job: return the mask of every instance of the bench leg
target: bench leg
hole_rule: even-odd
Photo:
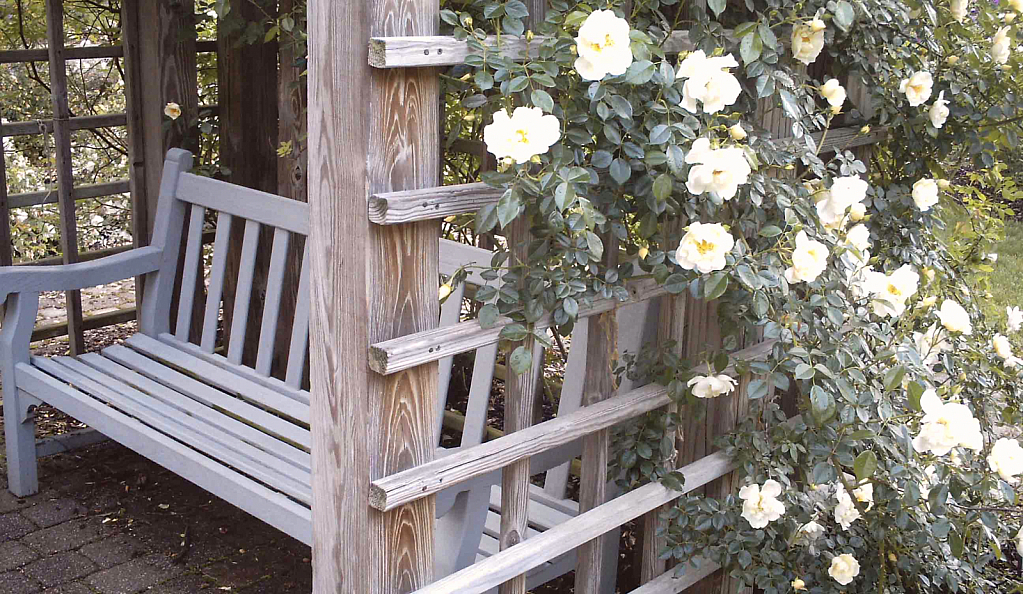
[[[17,390],[15,369],[19,363],[28,363],[30,355],[29,347],[38,304],[38,293],[17,293],[8,296],[3,324],[0,330],[0,372],[2,376],[5,432],[9,487],[10,491],[18,496],[27,496],[38,492],[38,481],[34,416],[28,408],[39,403],[36,399]]]
[[[39,491],[38,479],[34,414],[27,413],[20,398],[12,400],[5,394],[4,401],[5,435],[9,490],[18,497],[26,497]]]

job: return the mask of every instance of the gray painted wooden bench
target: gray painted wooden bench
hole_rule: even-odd
[[[303,257],[295,311],[286,348],[276,340],[289,246],[309,233],[308,205],[188,173],[193,159],[188,152],[170,150],[165,165],[152,245],[94,261],[64,266],[0,269],[0,298],[7,306],[0,339],[9,488],[15,495],[26,496],[39,491],[32,409],[42,402],[55,406],[124,445],[303,542],[311,543],[310,393],[302,385],[308,346],[309,292],[308,270]],[[139,332],[121,344],[75,357],[33,357],[28,349],[40,292],[82,288],[140,275],[147,276]],[[501,493],[497,472],[441,493],[437,499],[438,577],[459,569],[498,551]],[[234,311],[249,311],[260,232],[272,232],[273,239],[262,306],[258,351],[251,362],[242,353],[247,327],[243,315],[232,325],[226,353],[215,349],[224,293],[231,226],[236,220],[245,221],[234,303]],[[567,496],[569,460],[580,452],[578,443],[532,459],[533,473],[546,472],[545,486],[533,488],[529,513],[530,528],[540,532],[578,514],[578,504]],[[460,448],[438,449],[439,457],[483,441],[498,347],[494,344],[476,351]],[[587,324],[582,320],[573,338],[560,405],[560,414],[580,407]],[[202,224],[214,213],[217,221],[202,327],[193,332],[191,321],[197,283],[201,283]],[[621,309],[622,349],[634,349],[654,334],[649,302]],[[441,273],[449,275],[464,263],[489,263],[490,252],[441,240]],[[574,554],[567,554],[529,572],[530,588],[575,568]],[[464,284],[442,306],[440,324],[459,322]],[[171,313],[178,263],[183,251],[184,265],[174,328]],[[276,349],[288,351],[283,380],[270,375]],[[439,393],[445,399],[451,377],[452,360],[440,364]],[[471,272],[468,284],[485,284],[476,272]],[[609,571],[614,574],[617,538],[614,543]],[[439,428],[445,406],[442,401],[436,421]]]

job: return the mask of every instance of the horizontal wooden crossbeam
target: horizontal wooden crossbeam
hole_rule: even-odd
[[[376,37],[371,39],[369,45],[369,65],[378,68],[439,67],[462,64],[469,55],[473,53],[465,40],[459,40],[451,36],[408,36],[404,37]],[[501,35],[499,41],[497,36],[488,36],[482,42],[484,46],[500,52],[502,56],[513,59],[520,59],[528,53],[532,58],[537,55],[540,45],[549,38],[537,36],[529,43],[523,36]],[[688,31],[675,31],[665,41],[663,47],[667,53],[679,53],[685,51],[692,51],[695,47],[689,40]]]
[[[669,404],[670,400],[665,386],[651,384],[564,415],[416,467],[371,482],[370,505],[383,512],[441,491],[454,485],[505,467],[514,462],[536,455]],[[775,340],[770,340],[732,354],[733,360],[745,362],[763,358],[772,350]],[[704,365],[695,371],[699,374],[709,373],[708,367]],[[724,373],[734,376],[737,372],[730,366]]]
[[[75,130],[91,129],[120,126],[126,126],[126,114],[122,113],[73,117],[68,120],[70,129]],[[53,119],[12,122],[0,125],[0,135],[7,137],[53,133]]]
[[[694,585],[704,578],[719,570],[720,566],[712,562],[703,560],[698,567],[690,565],[685,568],[685,573],[680,575],[678,567],[672,568],[646,584],[630,592],[629,594],[677,594]]]
[[[129,193],[129,180],[118,180],[111,182],[79,186],[73,189],[73,199],[78,200]],[[48,190],[15,194],[8,196],[8,204],[10,208],[23,208],[45,204],[57,203],[59,193],[55,190]]]
[[[384,376],[498,342],[501,330],[513,322],[503,316],[494,327],[483,329],[477,320],[470,320],[449,326],[419,332],[370,345],[369,364],[371,369]],[[663,287],[651,279],[629,284],[631,299],[623,303],[614,299],[598,299],[579,308],[578,317],[582,318],[610,311],[626,303],[644,301],[667,293]],[[536,329],[540,331],[550,327],[554,321],[548,316],[536,322]]]
[[[658,482],[648,484],[577,516],[416,591],[415,594],[480,594],[573,549],[617,527],[711,482],[733,470],[736,465],[722,451],[700,459],[680,469],[684,477],[683,489],[679,492],[669,489]]]
[[[123,57],[124,51],[122,46],[90,46],[86,47],[68,47],[64,49],[64,60],[115,58]],[[15,63],[48,61],[49,55],[47,48],[11,50],[0,51],[0,64]],[[200,41],[196,43],[196,53],[217,52],[217,41]]]
[[[398,192],[380,193],[372,195],[369,201],[368,214],[370,220],[377,224],[386,225],[444,218],[448,216],[473,212],[484,206],[497,203],[503,194],[503,190],[483,183],[470,183]],[[865,134],[861,133],[861,127],[855,126],[829,130],[826,135],[820,131],[811,135],[820,146],[821,154],[877,143],[887,135],[887,127],[879,127]],[[801,146],[804,140],[790,139],[782,142],[791,149]]]

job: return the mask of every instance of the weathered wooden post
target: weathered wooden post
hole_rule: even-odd
[[[435,69],[370,70],[367,44],[371,36],[435,35],[440,21],[437,0],[341,2],[334,0],[309,0],[310,67],[309,141],[312,278],[311,359],[313,458],[314,592],[318,594],[352,593],[397,594],[414,590],[433,580],[435,503],[431,496],[383,514],[369,507],[369,481],[432,459],[437,442],[435,420],[437,369],[436,362],[384,377],[371,372],[367,362],[370,343],[437,326],[438,318],[438,222],[425,222],[376,227],[367,218],[368,194],[438,185],[438,81]]]

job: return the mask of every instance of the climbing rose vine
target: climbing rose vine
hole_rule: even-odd
[[[446,26],[472,51],[445,79],[462,101],[462,122],[486,122],[481,139],[499,165],[482,179],[502,192],[500,200],[477,211],[475,232],[500,234],[516,221],[530,228],[528,243],[500,246],[484,276],[495,283],[476,292],[484,327],[507,315],[501,337],[515,344],[530,335],[549,345],[541,319],[550,314],[559,334],[570,335],[581,307],[597,298],[628,300],[627,282],[651,279],[670,293],[716,301],[723,342],[682,358],[670,342],[622,354],[617,374],[665,385],[679,412],[652,412],[618,429],[611,470],[626,490],[653,479],[679,489],[686,478],[674,468],[677,433],[724,398],[745,398],[735,430],[717,443],[738,463],[734,493],[720,497],[686,494],[667,514],[665,553],[685,568],[708,561],[721,565],[737,585],[755,585],[766,593],[1006,591],[1004,574],[994,570],[1012,544],[1023,551],[1017,496],[1023,459],[1018,437],[1023,366],[1017,357],[1023,313],[1010,307],[1007,325],[980,314],[993,259],[985,257],[1005,212],[986,195],[1012,191],[998,157],[1017,146],[1021,104],[1016,16],[1023,2],[848,0],[707,2],[707,11],[672,0],[552,1],[545,19],[526,30],[527,9],[520,0],[469,0],[441,13]],[[943,214],[957,202],[970,210],[969,225],[943,235]],[[772,341],[765,359],[749,362],[734,360],[728,354],[762,340]],[[518,346],[508,365],[520,373],[532,358]],[[726,368],[746,377],[740,384]]]

